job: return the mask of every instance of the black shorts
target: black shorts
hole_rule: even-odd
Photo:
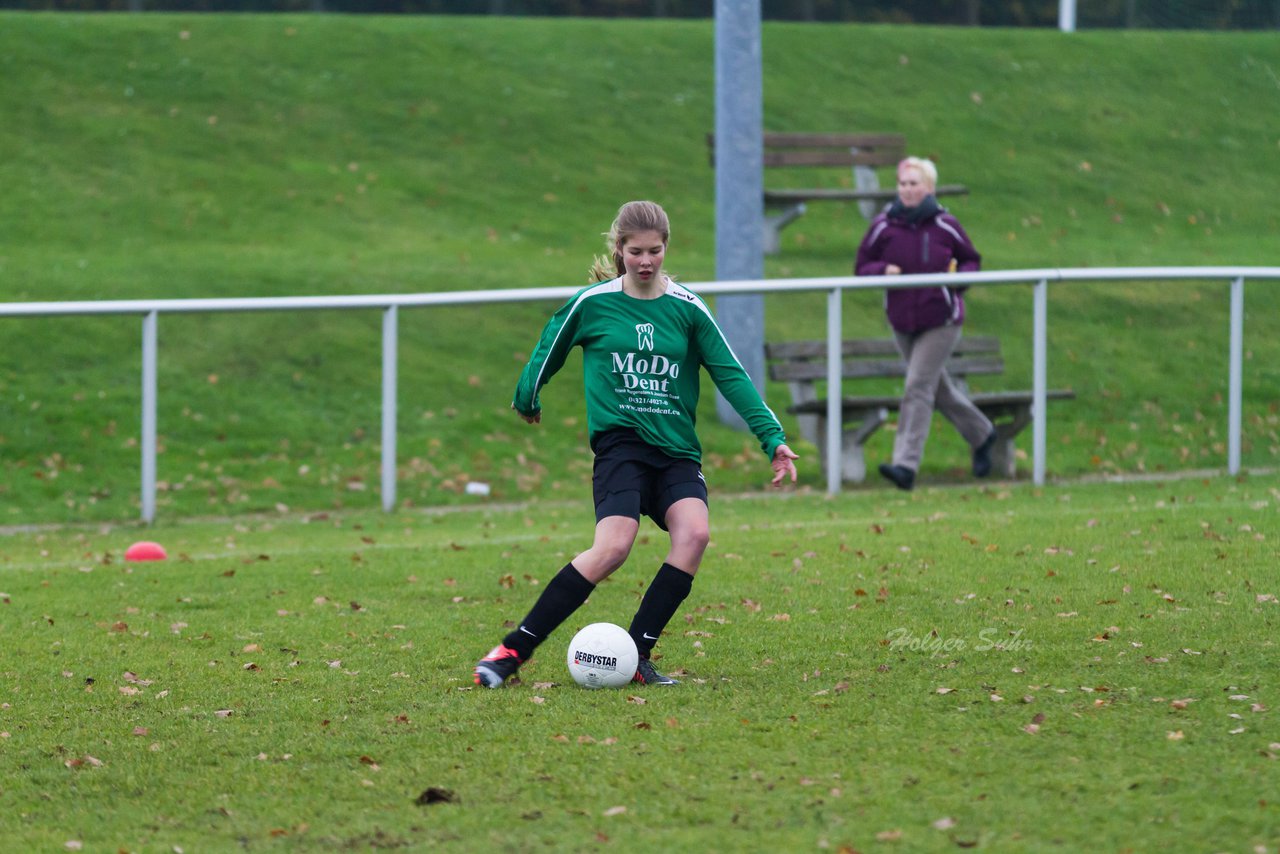
[[[593,473],[593,490],[597,522],[609,516],[623,516],[639,520],[641,515],[649,516],[663,531],[667,530],[665,516],[672,504],[682,499],[693,497],[707,503],[707,489],[699,463],[692,460],[672,457],[644,441],[633,430],[617,429],[604,432],[593,439],[592,448],[595,454]]]

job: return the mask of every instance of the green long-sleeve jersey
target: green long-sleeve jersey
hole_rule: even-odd
[[[704,367],[721,393],[744,419],[769,459],[786,438],[776,415],[766,406],[702,299],[670,279],[665,294],[655,299],[637,299],[624,293],[621,278],[586,287],[563,305],[546,325],[517,384],[512,404],[522,415],[533,416],[541,411],[539,391],[563,365],[571,348],[581,345],[589,433],[592,438],[613,428],[632,428],[641,438],[671,456],[701,461],[701,447],[695,429],[700,387],[699,366]]]

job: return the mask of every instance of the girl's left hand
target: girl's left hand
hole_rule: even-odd
[[[778,486],[788,474],[792,483],[797,481],[797,471],[793,461],[799,458],[786,444],[781,444],[776,448],[771,464],[774,474],[771,485]]]

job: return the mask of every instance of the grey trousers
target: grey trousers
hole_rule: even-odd
[[[935,408],[953,424],[971,448],[978,448],[994,430],[992,423],[962,392],[945,369],[945,364],[960,339],[962,330],[960,326],[947,325],[913,334],[895,333],[897,346],[907,363],[905,384],[893,454],[893,464],[918,471],[930,430],[933,412]]]

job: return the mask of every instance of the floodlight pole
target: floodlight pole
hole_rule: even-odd
[[[761,0],[715,0],[715,115],[716,279],[723,281],[763,279],[763,148],[761,26]],[[724,295],[716,298],[716,314],[722,330],[733,351],[761,394],[764,390],[764,298],[762,294]],[[717,394],[717,411],[721,421],[743,430],[747,425],[722,396]]]
[[[1076,0],[1059,0],[1059,28],[1062,32],[1067,33],[1075,32],[1076,28]]]

